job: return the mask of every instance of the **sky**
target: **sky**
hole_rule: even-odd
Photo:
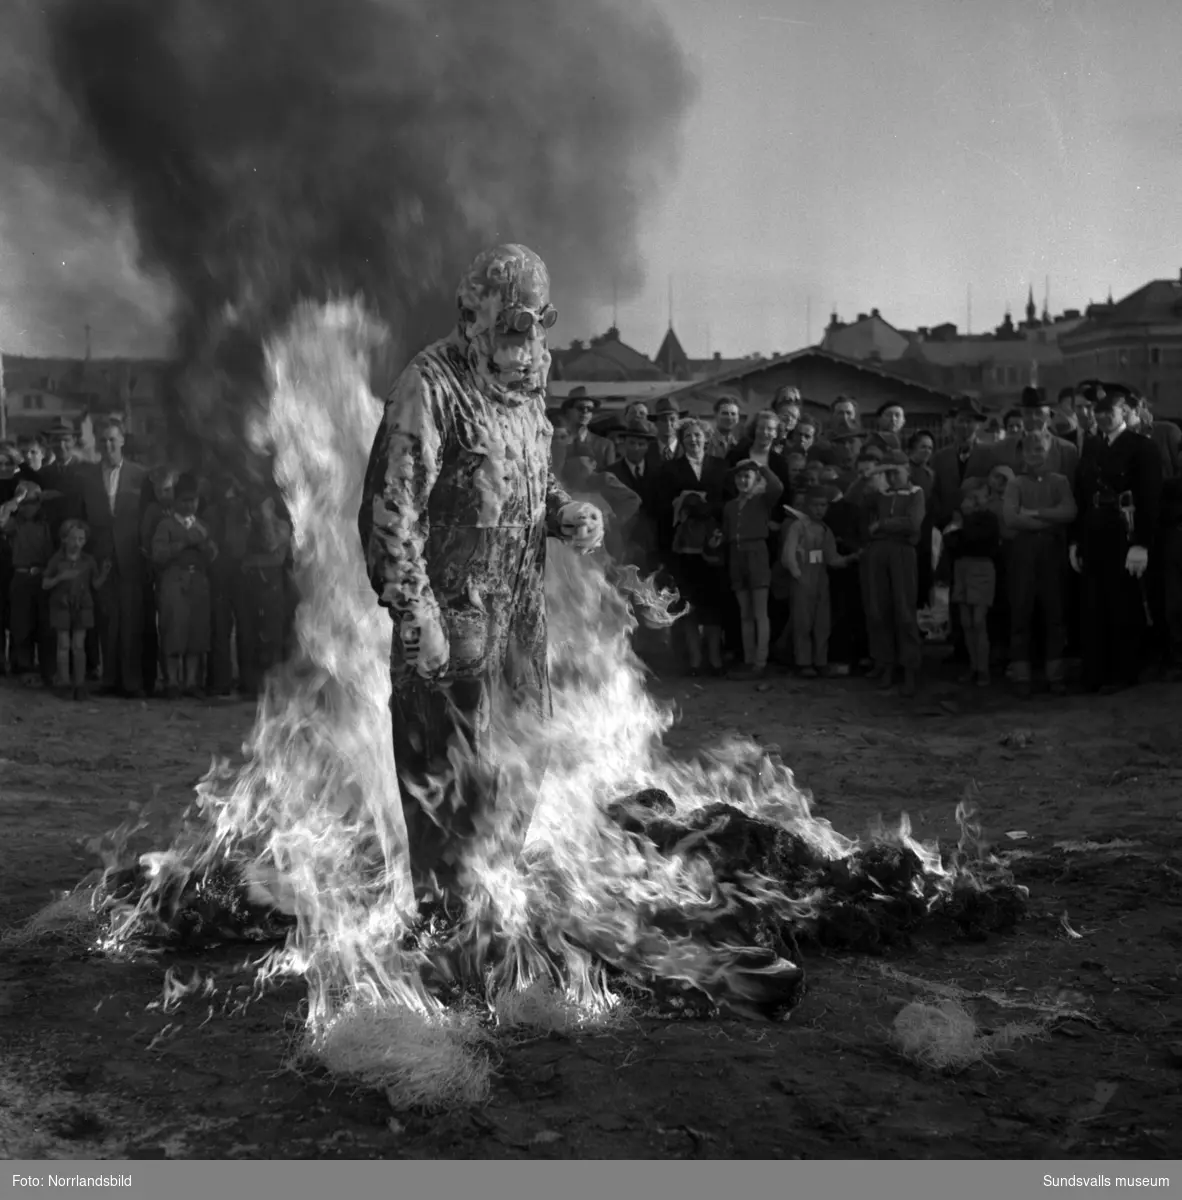
[[[1047,278],[1053,311],[1128,293],[1151,278],[1176,277],[1182,266],[1182,107],[1175,64],[1182,39],[1182,3],[1172,0],[832,0],[657,0],[699,75],[699,94],[684,122],[679,173],[649,204],[641,238],[648,283],[639,294],[618,299],[618,323],[624,341],[654,355],[672,315],[677,334],[691,357],[787,351],[818,340],[833,308],[846,320],[874,307],[899,327],[967,322],[970,288],[973,332],[997,326],[1008,304],[1019,315],[1031,284],[1041,310]],[[47,349],[12,303],[0,306],[0,348],[26,352]],[[106,269],[126,294],[134,253],[125,233],[107,232]],[[602,331],[614,318],[608,304],[554,331],[558,345]],[[0,213],[0,268],[19,233]]]
[[[971,288],[972,330],[979,333],[1000,323],[1008,303],[1018,316],[1032,284],[1040,311],[1048,278],[1053,312],[1128,293],[1152,278],[1176,277],[1182,266],[1182,107],[1177,71],[1182,15],[1179,0],[988,0],[660,0],[703,81],[700,98],[686,122],[680,176],[652,208],[644,231],[649,283],[642,294],[618,305],[622,339],[653,355],[668,325],[670,276],[674,327],[690,357],[785,351],[819,340],[833,307],[845,321],[876,306],[887,320],[904,329],[950,321],[965,329]]]

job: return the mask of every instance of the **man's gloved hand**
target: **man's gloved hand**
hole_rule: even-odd
[[[1148,552],[1145,547],[1137,546],[1131,546],[1128,551],[1126,558],[1125,567],[1129,574],[1138,579],[1144,575],[1148,565]]]
[[[1073,544],[1069,546],[1069,560],[1072,570],[1078,574],[1082,572],[1082,562],[1077,545]]]
[[[573,502],[564,506],[559,513],[559,523],[562,540],[574,550],[584,554],[592,552],[602,545],[604,537],[604,526],[602,513],[595,505],[585,502]]]
[[[438,609],[433,607],[417,613],[404,616],[399,630],[406,662],[415,668],[417,674],[424,679],[435,679],[444,674],[449,663],[450,651],[448,640]]]

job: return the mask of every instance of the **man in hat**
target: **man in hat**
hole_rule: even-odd
[[[857,459],[864,443],[864,436],[860,428],[843,422],[831,435],[830,439],[833,449],[834,467],[836,474],[835,483],[843,494],[858,476]]]
[[[49,431],[46,439],[52,456],[40,469],[41,482],[47,491],[55,494],[57,498],[48,505],[50,522],[56,522],[55,531],[66,519],[81,518],[83,507],[81,497],[81,461],[77,454],[73,428],[66,421],[59,421]]]
[[[1150,401],[1143,396],[1136,396],[1138,417],[1137,431],[1150,438],[1157,448],[1162,460],[1162,480],[1172,479],[1182,475],[1182,429],[1170,421],[1155,421]]]
[[[994,448],[980,443],[979,436],[987,417],[976,400],[968,396],[960,396],[951,411],[953,442],[932,454],[929,465],[933,477],[929,493],[933,522],[937,528],[944,528],[960,508],[963,484],[966,478],[979,478],[987,476],[994,457]]]
[[[622,455],[607,471],[640,497],[640,507],[635,516],[621,532],[627,547],[625,559],[646,574],[657,568],[657,504],[659,468],[649,461],[650,450],[656,441],[656,430],[648,420],[634,419],[626,423],[621,442]]]
[[[922,638],[918,624],[916,548],[924,521],[924,502],[922,490],[910,482],[910,462],[904,450],[888,450],[873,471],[883,480],[874,493],[874,507],[869,526],[869,541],[862,560],[863,597],[871,655],[875,664],[868,677],[879,681],[883,690],[893,688],[896,667],[903,668],[903,696],[915,696],[922,653]]]
[[[1151,441],[1128,428],[1127,394],[1102,384],[1087,384],[1084,392],[1095,413],[1099,436],[1087,445],[1074,485],[1078,516],[1069,547],[1070,566],[1082,577],[1081,644],[1084,686],[1091,691],[1114,692],[1135,684],[1139,677],[1141,641],[1147,605],[1145,575],[1156,537],[1162,487],[1160,455]]]
[[[1152,620],[1146,650],[1154,664],[1170,661],[1173,657],[1169,636],[1166,597],[1167,576],[1172,572],[1174,554],[1167,545],[1169,535],[1164,526],[1159,526],[1158,544],[1151,548],[1149,565],[1144,579]],[[1129,428],[1153,442],[1161,458],[1163,489],[1179,475],[1179,451],[1182,446],[1182,431],[1171,422],[1155,422],[1150,402],[1135,389],[1109,384],[1105,387],[1112,393],[1124,393],[1129,411]]]
[[[457,323],[449,335],[416,354],[389,394],[366,474],[358,526],[370,580],[381,606],[391,614],[392,733],[414,884],[419,899],[455,900],[468,847],[484,811],[499,806],[496,766],[487,758],[494,711],[531,710],[545,716],[550,708],[544,580],[547,536],[555,536],[579,553],[592,553],[604,542],[603,516],[593,503],[575,503],[556,481],[550,466],[551,429],[544,410],[550,359],[545,333],[555,322],[548,272],[540,257],[523,245],[507,244],[480,253],[457,286]],[[508,834],[523,841],[531,814],[528,798],[517,796]]]
[[[743,438],[740,427],[741,411],[739,400],[737,396],[727,393],[717,399],[714,404],[714,428],[708,441],[706,454],[710,456],[726,459]]]
[[[1088,442],[1092,438],[1099,436],[1094,412],[1089,396],[1091,392],[1091,385],[1100,385],[1100,380],[1085,380],[1069,389],[1071,395],[1068,402],[1076,424],[1076,432],[1071,439],[1081,457]]]
[[[563,424],[555,432],[555,443],[562,446],[561,458],[581,457],[588,458],[594,462],[596,471],[603,471],[615,461],[616,456],[615,447],[609,438],[591,432],[590,427],[593,418],[599,407],[600,401],[587,395],[586,387],[576,385],[562,402],[561,411]]]
[[[1052,438],[1046,461],[1046,470],[1051,473],[1063,475],[1073,483],[1079,460],[1079,452],[1072,442],[1054,435],[1052,429],[1053,411],[1040,388],[1028,386],[1023,391],[1020,404],[1023,420],[1023,432],[1042,431],[1050,432]],[[995,462],[1004,463],[1016,474],[1023,469],[1022,439],[1007,438],[996,446]]]
[[[676,401],[670,397],[663,397],[657,401],[653,411],[653,420],[656,436],[649,448],[648,455],[648,463],[655,471],[663,464],[674,460],[680,456],[680,445],[677,431],[679,422],[685,417],[686,413]]]

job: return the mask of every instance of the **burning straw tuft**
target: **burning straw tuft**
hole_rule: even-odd
[[[936,1004],[914,1002],[907,1005],[896,1016],[891,1032],[892,1041],[903,1055],[922,1066],[939,1071],[957,1072],[977,1063],[985,1062],[1000,1052],[1011,1049],[1022,1042],[1046,1035],[1044,1024],[1009,1022],[988,1033],[982,1032],[972,1014],[957,1000],[945,999]]]
[[[404,1007],[354,1003],[347,1006],[308,1038],[307,1050],[334,1076],[385,1092],[394,1109],[420,1108],[432,1110],[479,1104],[487,1098],[490,1089],[491,1067],[487,1051],[487,1037],[473,1020],[464,1013],[447,1014],[446,1018],[428,1017]]]

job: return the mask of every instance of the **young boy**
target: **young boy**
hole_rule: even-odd
[[[918,585],[916,551],[925,509],[922,490],[910,483],[910,463],[905,451],[888,449],[874,469],[873,506],[868,528],[869,542],[862,559],[863,596],[870,650],[875,665],[866,678],[879,680],[883,691],[893,688],[896,664],[903,669],[902,696],[911,697],[916,693],[918,671],[921,664],[922,640],[917,618]]]
[[[72,688],[72,700],[79,701],[87,699],[86,674],[86,635],[95,625],[94,590],[102,586],[110,569],[109,561],[101,569],[94,558],[83,552],[91,532],[88,525],[76,518],[63,522],[61,532],[62,548],[52,556],[42,579],[42,589],[49,593],[48,613],[50,626],[55,633],[57,673],[55,684],[64,694]]]
[[[842,568],[856,560],[857,555],[838,554],[834,536],[825,522],[830,502],[830,492],[824,487],[816,487],[806,492],[804,512],[790,527],[784,545],[782,563],[792,577],[791,612],[795,663],[801,677],[813,679],[820,673],[828,674],[828,652],[831,624],[829,568]]]
[[[9,595],[9,615],[12,645],[13,670],[26,685],[34,685],[39,678],[48,687],[53,681],[54,640],[49,626],[47,601],[42,585],[42,576],[54,553],[54,539],[52,529],[42,511],[42,490],[36,482],[22,479],[16,486],[13,499],[0,507],[0,532],[10,540],[12,571]]]
[[[1071,487],[1064,475],[1045,470],[1052,439],[1050,433],[1040,430],[1025,434],[1022,445],[1023,473],[1010,480],[1004,496],[1004,522],[1013,533],[1009,559],[1009,581],[1011,636],[1011,675],[1020,696],[1027,697],[1032,693],[1031,638],[1035,607],[1040,607],[1043,618],[1046,680],[1053,695],[1065,695],[1063,662],[1067,638],[1064,593],[1067,527],[1077,518],[1077,506]]]
[[[753,679],[762,676],[767,666],[770,636],[768,602],[771,574],[768,546],[770,522],[783,493],[783,485],[772,470],[748,458],[736,464],[731,473],[737,496],[726,503],[723,510],[722,535],[728,558],[730,583],[739,605],[745,666],[730,673],[734,679]]]
[[[995,562],[1000,550],[1000,526],[997,516],[989,507],[988,484],[978,479],[968,479],[964,483],[961,507],[943,531],[944,542],[952,559],[953,577],[950,602],[957,605],[969,656],[969,669],[960,681],[984,687],[990,684],[990,660],[988,614],[996,595],[997,576]]]
[[[172,510],[161,518],[152,538],[152,559],[158,570],[158,595],[160,640],[166,668],[166,698],[174,699],[182,694],[201,699],[204,657],[209,653],[211,621],[208,567],[217,552],[206,526],[197,517],[199,490],[196,478],[187,474],[181,476],[175,486]]]

